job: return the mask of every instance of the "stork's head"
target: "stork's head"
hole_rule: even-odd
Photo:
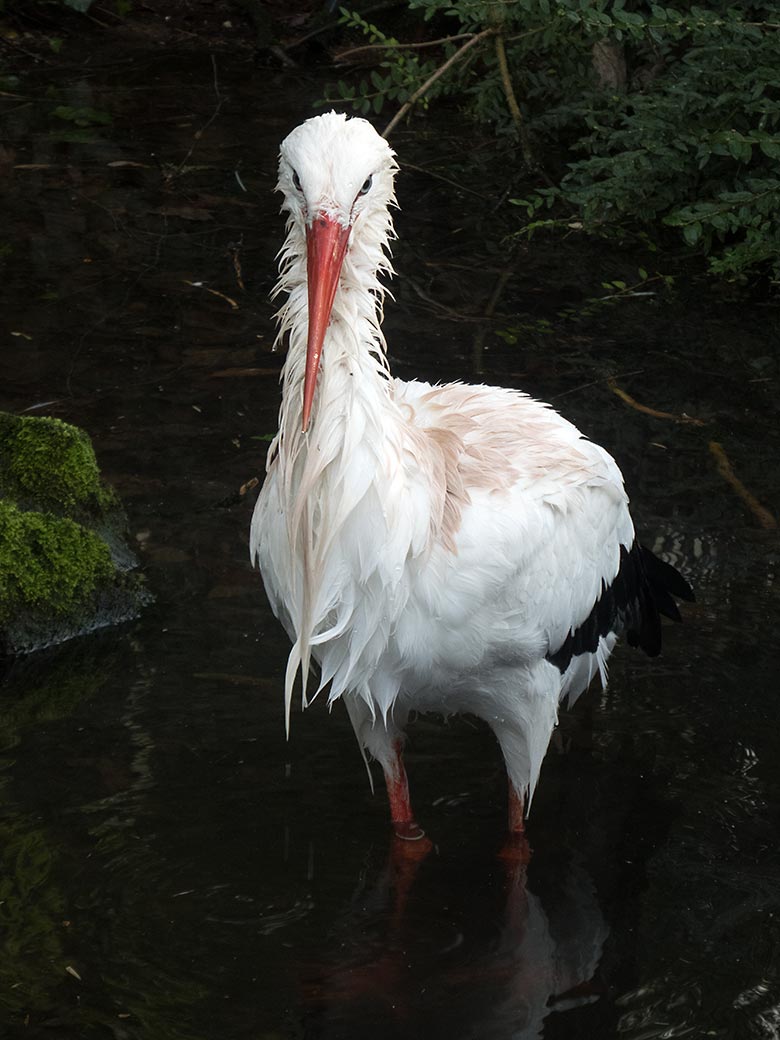
[[[283,208],[305,235],[307,251],[308,313],[309,317],[303,407],[303,430],[307,430],[323,344],[347,250],[359,250],[362,239],[384,242],[391,226],[387,209],[394,200],[393,181],[397,168],[391,148],[366,120],[331,112],[307,120],[290,133],[281,145],[278,188],[284,195]]]

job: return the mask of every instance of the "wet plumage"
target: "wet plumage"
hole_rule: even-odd
[[[652,654],[660,648],[659,612],[678,618],[672,595],[689,598],[691,590],[677,572],[637,544],[621,473],[612,457],[549,407],[516,390],[456,383],[437,385],[393,379],[388,369],[381,323],[391,226],[395,156],[367,122],[330,113],[304,122],[282,143],[278,183],[287,217],[287,238],[280,255],[280,338],[287,341],[279,432],[269,451],[267,476],[253,515],[250,544],[273,608],[293,642],[285,683],[287,724],[296,676],[301,675],[305,705],[312,658],[319,666],[319,685],[331,702],[343,697],[361,747],[380,762],[385,774],[396,831],[416,835],[401,756],[404,728],[410,710],[476,714],[491,726],[501,746],[517,805],[533,793],[560,703],[580,695],[597,672],[606,683],[606,662],[620,632]]]

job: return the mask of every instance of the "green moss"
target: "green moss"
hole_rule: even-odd
[[[71,716],[83,702],[88,701],[106,683],[113,660],[106,653],[89,655],[81,645],[76,653],[51,655],[43,663],[27,658],[23,667],[7,671],[0,683],[2,706],[0,713],[0,746],[5,757],[4,766],[6,770],[10,764],[9,754],[19,743],[25,730]]]
[[[7,621],[23,610],[31,610],[47,614],[62,615],[86,603],[99,583],[113,579],[116,573],[108,547],[97,535],[71,520],[37,512],[23,512],[10,502],[0,500],[0,621]]]
[[[37,508],[58,513],[76,511],[103,512],[116,504],[115,494],[102,485],[98,466],[89,437],[81,430],[56,418],[46,417],[21,417],[0,412],[0,491],[4,496]]]
[[[103,484],[90,439],[83,431],[58,419],[46,417],[24,417],[0,412],[0,658],[17,656],[132,617],[150,600],[140,575],[128,572],[138,563],[126,543],[126,516],[114,491]]]
[[[6,1014],[16,1014],[20,1019],[31,1010],[52,1006],[65,960],[63,945],[66,900],[54,879],[56,860],[49,839],[42,827],[30,818],[12,814],[9,819],[0,821],[0,989],[2,993],[0,1004]]]

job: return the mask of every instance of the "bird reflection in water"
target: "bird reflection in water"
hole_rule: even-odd
[[[543,1035],[545,1021],[553,1014],[574,1012],[597,1001],[604,988],[597,974],[608,931],[590,875],[573,857],[553,863],[540,857],[531,865],[528,849],[503,850],[490,871],[483,858],[471,863],[461,850],[445,856],[409,856],[409,844],[394,840],[383,868],[370,881],[361,876],[350,909],[334,927],[324,965],[309,968],[302,983],[307,1038],[385,1037],[468,1038],[511,1040],[533,1040]],[[536,878],[544,895],[534,892]]]

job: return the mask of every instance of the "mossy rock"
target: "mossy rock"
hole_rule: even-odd
[[[84,431],[59,419],[48,417],[22,417],[0,412],[0,495],[15,500],[19,505],[70,516],[99,515],[118,505],[117,495],[102,483],[96,458],[89,438]]]
[[[55,615],[64,615],[83,604],[99,583],[113,579],[115,569],[108,546],[96,534],[72,520],[34,511],[22,511],[8,501],[0,500],[0,622],[7,622],[20,610],[38,610],[43,608]]]
[[[57,419],[20,417],[0,412],[0,655],[10,656],[64,641],[76,635],[134,617],[150,598],[139,575],[132,572],[137,562],[126,542],[126,519],[117,495],[102,482],[90,438],[81,430]]]

